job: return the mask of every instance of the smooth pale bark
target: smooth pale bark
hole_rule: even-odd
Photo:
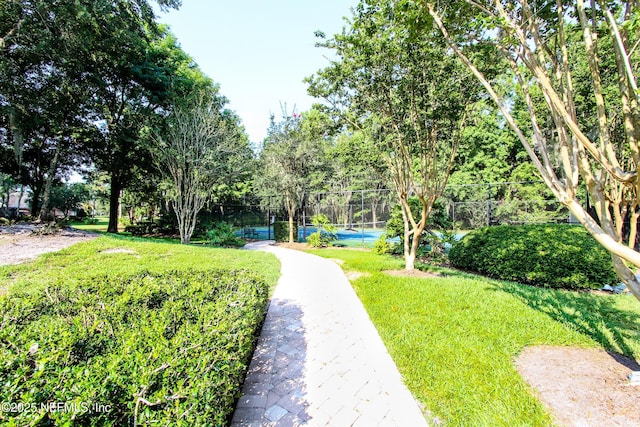
[[[294,219],[292,215],[290,213],[289,216],[289,241],[290,243],[294,243],[295,242],[294,229]]]
[[[548,187],[600,244],[611,253],[616,272],[636,297],[640,300],[640,283],[629,265],[640,268],[640,253],[635,250],[637,227],[640,185],[636,168],[639,160],[636,134],[640,133],[640,122],[632,107],[637,104],[637,95],[631,88],[637,87],[631,68],[627,64],[626,50],[615,20],[606,6],[601,1],[612,34],[617,61],[626,139],[631,158],[617,158],[623,154],[613,143],[609,130],[610,125],[601,84],[596,36],[593,32],[591,18],[586,14],[584,1],[578,0],[576,5],[595,98],[599,140],[595,143],[589,139],[579,126],[573,102],[573,88],[567,48],[561,48],[561,61],[548,57],[542,40],[538,37],[537,22],[527,2],[520,2],[522,25],[504,10],[499,2],[485,8],[472,1],[467,1],[487,16],[500,22],[501,29],[520,41],[521,46],[503,46],[497,40],[497,46],[507,57],[525,95],[525,101],[531,113],[531,124],[534,131],[531,141],[527,137],[487,78],[470,60],[449,34],[433,3],[427,3],[428,11],[445,37],[450,47],[483,85],[526,150]],[[564,178],[560,179],[548,161],[550,147],[539,128],[534,106],[528,91],[528,77],[521,75],[525,68],[534,79],[532,84],[536,84],[543,94],[556,129],[555,141],[558,145]],[[575,196],[580,177],[584,180],[597,213],[597,220],[590,215]],[[630,217],[632,222],[629,239],[625,244],[622,233],[625,217]],[[558,22],[563,25],[563,13],[560,7]],[[564,42],[564,32],[558,28],[559,39]],[[624,170],[622,164],[633,169]]]
[[[424,197],[418,196],[421,203],[420,220],[416,222],[407,199],[401,197],[401,204],[404,223],[404,246],[405,270],[414,270],[420,242],[420,237],[426,228],[426,224],[431,210],[432,205],[430,206]]]
[[[198,212],[203,208],[210,191],[210,184],[217,173],[225,139],[225,130],[217,106],[203,94],[198,94],[192,104],[178,107],[170,118],[171,124],[166,136],[155,135],[159,147],[154,156],[160,171],[171,184],[170,201],[176,215],[182,245],[189,244],[196,225]]]
[[[297,206],[296,199],[293,195],[290,194],[288,190],[285,190],[285,206],[287,211],[288,217],[288,236],[289,243],[295,243],[297,240],[294,231],[294,221],[296,206]]]

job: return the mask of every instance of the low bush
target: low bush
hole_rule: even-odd
[[[11,293],[0,300],[0,402],[18,402],[29,410],[0,412],[0,425],[85,425],[90,426],[159,425],[186,426],[227,425],[233,411],[266,307],[268,287],[262,279],[244,270],[212,270],[101,276],[75,284],[48,288],[26,293]],[[65,404],[65,410],[48,410],[52,404]]]
[[[214,246],[237,247],[243,246],[245,242],[236,236],[235,232],[232,225],[225,222],[219,222],[214,225],[215,226],[206,232],[206,241],[210,244]]]
[[[374,242],[373,249],[373,253],[381,255],[392,253],[394,248],[394,244],[387,241],[387,237],[386,233],[382,233],[378,239]]]
[[[316,248],[324,248],[337,239],[337,228],[331,224],[327,216],[322,214],[317,214],[312,217],[312,223],[317,229],[317,231],[309,235],[306,240],[309,245]]]
[[[146,233],[146,227],[141,225],[126,225],[124,231],[128,233],[131,233],[132,236],[144,236]]]
[[[610,256],[582,226],[559,224],[541,225],[499,226],[482,228],[471,232],[453,246],[449,254],[449,259],[454,267],[482,273],[492,277],[545,287],[574,289],[589,288],[597,288],[617,281]]]
[[[137,224],[133,224],[125,226],[125,232],[129,232],[134,236],[142,236],[154,234],[158,231],[158,225],[150,221],[142,222]]]

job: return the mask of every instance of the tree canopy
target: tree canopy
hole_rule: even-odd
[[[15,177],[19,183],[29,186],[32,191],[32,212],[45,214],[48,208],[49,193],[53,183],[75,170],[90,166],[110,174],[110,216],[109,231],[117,233],[118,205],[121,193],[135,175],[153,168],[144,137],[147,128],[158,126],[172,107],[172,100],[200,87],[210,86],[212,81],[200,71],[194,61],[179,46],[175,37],[164,27],[156,24],[152,8],[146,0],[90,0],[53,2],[38,0],[10,0],[3,3],[0,20],[0,149],[3,153],[0,170]],[[177,8],[181,1],[163,0],[157,2],[162,8]]]
[[[446,48],[443,38],[438,33],[415,29],[410,24],[421,11],[411,3],[388,1],[363,1],[358,4],[349,27],[321,45],[334,50],[339,59],[310,79],[310,93],[326,99],[348,125],[366,134],[374,143],[382,155],[401,206],[405,225],[404,237],[406,268],[413,269],[419,242],[419,236],[425,228],[433,205],[444,191],[460,140],[464,121],[477,92],[476,85],[469,74]],[[421,203],[422,208],[417,218],[409,204],[410,195],[415,195]]]

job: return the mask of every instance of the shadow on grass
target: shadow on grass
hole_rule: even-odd
[[[632,295],[599,295],[590,293],[539,288],[515,283],[493,281],[492,285],[498,290],[512,294],[534,309],[543,313],[555,320],[591,338],[602,345],[615,359],[615,353],[621,353],[637,360],[640,356],[640,307]]]

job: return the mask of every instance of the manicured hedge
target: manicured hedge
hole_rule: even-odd
[[[250,272],[214,270],[192,272],[144,273],[131,276],[101,276],[77,285],[51,288],[32,294],[13,294],[0,298],[0,402],[13,402],[15,412],[0,411],[0,425],[27,425],[108,426],[149,425],[194,426],[226,425],[233,411],[266,307],[269,288],[264,281]],[[47,405],[67,405],[52,411],[42,408]]]
[[[598,288],[618,281],[610,256],[583,227],[564,224],[503,226],[488,227],[470,232],[460,241],[454,245],[449,254],[449,258],[453,266],[461,269],[483,273],[491,277],[540,286],[571,289],[588,288]]]

